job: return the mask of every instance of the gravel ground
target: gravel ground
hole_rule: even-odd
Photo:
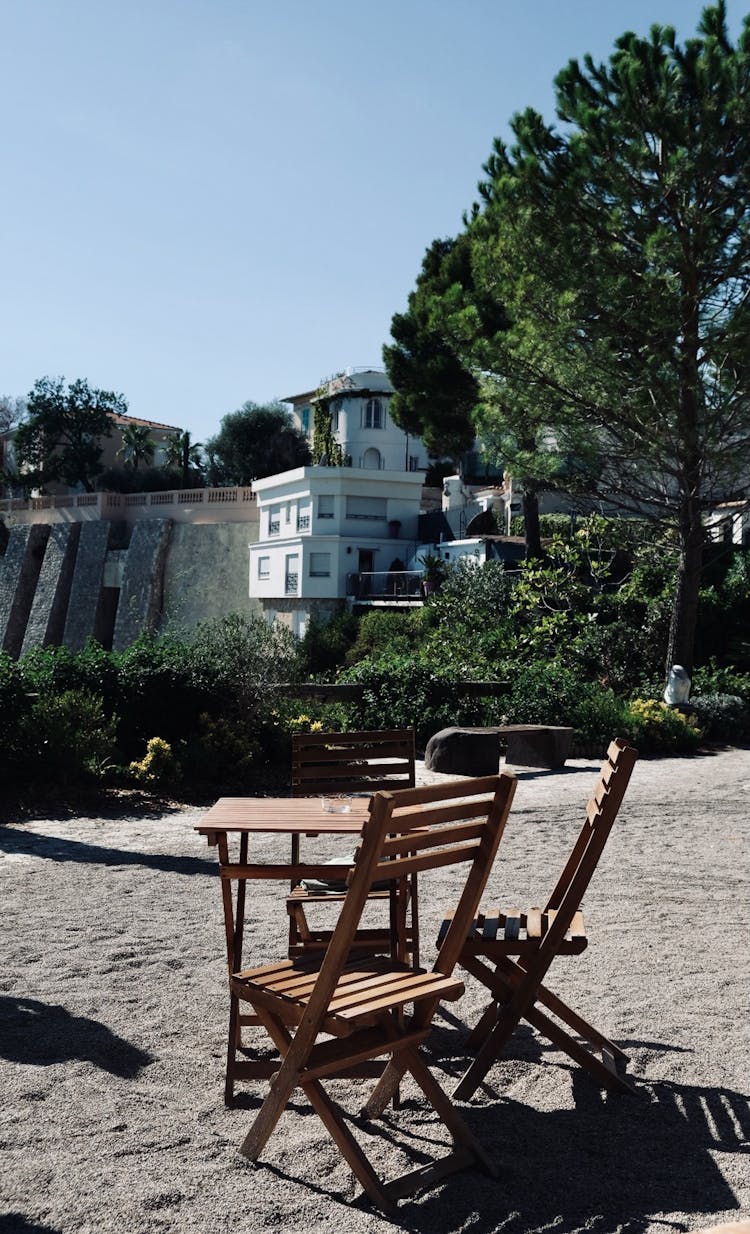
[[[384,1231],[393,1225],[365,1202],[333,1143],[298,1093],[267,1146],[261,1166],[251,1167],[237,1151],[261,1098],[261,1086],[247,1084],[232,1110],[222,1104],[227,1004],[223,933],[215,855],[192,830],[202,810],[177,808],[170,812],[119,818],[38,818],[0,827],[0,867],[4,962],[0,987],[0,1234],[46,1231],[55,1234],[292,1231]],[[684,1231],[750,1216],[747,1026],[750,751],[732,748],[687,759],[640,760],[615,829],[585,902],[591,945],[583,956],[560,960],[549,980],[555,990],[628,1050],[637,1096],[607,1096],[562,1055],[522,1028],[463,1113],[499,1166],[497,1180],[471,1168],[401,1206],[397,1224],[408,1231],[528,1234],[538,1231]],[[553,884],[577,831],[599,766],[578,759],[559,772],[520,771],[520,784],[487,899],[538,904]],[[419,1159],[421,1146],[441,1137],[430,1111],[408,1086],[401,1111],[389,1111],[372,1156],[392,1175]],[[483,1004],[481,990],[468,978],[466,996],[436,1021],[430,1059],[449,1087],[465,1067],[462,1038]],[[252,953],[260,962],[278,957],[285,919],[282,889],[266,882],[252,886],[248,912]],[[429,959],[434,927],[456,894],[450,873],[422,880],[424,954]],[[285,860],[289,841],[262,838],[264,857]],[[351,1086],[335,1080],[329,1088],[352,1111]],[[336,841],[307,841],[322,858],[333,854]]]

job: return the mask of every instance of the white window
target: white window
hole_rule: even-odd
[[[334,495],[320,495],[318,498],[318,518],[334,518]]]
[[[337,432],[339,430],[340,418],[340,414],[342,407],[342,400],[336,400],[332,406],[332,425],[333,431]]]
[[[291,523],[291,503],[287,503],[285,506],[285,523]]]
[[[409,456],[409,471],[412,472],[419,470],[419,460],[418,456]]]
[[[361,466],[366,469],[370,469],[379,470],[381,466],[381,455],[379,450],[373,447],[369,447],[364,453],[361,463]]]
[[[387,511],[386,498],[354,496],[347,496],[346,501],[346,517],[354,519],[385,520]]]
[[[381,429],[383,426],[383,407],[380,399],[375,398],[368,400],[365,407],[363,427],[370,429]]]
[[[286,556],[285,580],[285,595],[294,595],[298,594],[299,573],[299,557],[295,554],[290,554]]]
[[[300,421],[302,430],[306,435],[310,430],[310,408],[303,408],[300,413]]]
[[[311,577],[329,577],[331,572],[331,554],[322,552],[312,552],[310,555],[310,561],[309,572]]]
[[[268,579],[270,576],[270,556],[262,556],[258,558],[258,579]]]
[[[269,535],[276,535],[280,533],[281,517],[281,505],[270,506],[269,513]]]

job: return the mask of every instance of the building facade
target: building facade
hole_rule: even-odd
[[[259,600],[268,620],[282,619],[301,638],[311,617],[325,616],[336,610],[352,592],[353,580],[403,571],[416,546],[423,478],[422,471],[394,471],[357,467],[329,467],[312,465],[254,482],[258,506],[259,532],[257,544],[250,546],[250,595]]]
[[[291,404],[295,423],[307,436],[313,451],[315,410],[321,400],[326,403],[330,414],[332,435],[353,468],[365,470],[425,472],[429,464],[427,453],[421,439],[405,433],[392,419],[389,409],[390,400],[394,392],[385,372],[373,369],[350,370],[325,382],[320,389],[289,396],[284,401]]]

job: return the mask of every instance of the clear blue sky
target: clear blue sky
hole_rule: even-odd
[[[0,394],[25,394],[42,374],[87,377],[92,384],[126,394],[131,414],[186,427],[201,441],[217,430],[220,418],[249,399],[263,401],[313,388],[322,377],[350,365],[379,365],[392,314],[404,307],[430,241],[459,231],[495,135],[507,136],[509,117],[529,104],[553,118],[553,77],[574,56],[609,57],[615,38],[628,28],[645,34],[654,21],[676,25],[681,41],[695,33],[701,0],[125,0],[0,0],[0,64],[2,71],[2,273],[0,301]],[[729,0],[730,26],[736,35],[746,6]]]

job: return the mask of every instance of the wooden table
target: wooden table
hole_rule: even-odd
[[[195,828],[218,853],[229,974],[242,969],[246,882],[252,879],[287,881],[293,886],[307,878],[343,878],[352,864],[304,863],[299,860],[300,836],[332,835],[351,836],[358,835],[368,814],[369,798],[353,798],[349,813],[329,813],[323,809],[320,798],[220,798]],[[241,1045],[240,1026],[259,1022],[252,1016],[239,1016],[235,1008],[236,1031],[231,1028],[228,1055],[226,1101],[232,1100],[234,1079],[267,1078],[278,1069],[278,1060],[237,1060],[234,1053]],[[290,861],[279,863],[248,862],[249,837],[262,834],[291,836]],[[236,898],[232,894],[232,881],[237,883]]]
[[[220,798],[194,829],[206,837],[210,847],[217,847],[221,880],[229,972],[236,972],[241,967],[246,880],[252,879],[289,880],[292,886],[307,878],[329,879],[345,876],[351,864],[304,863],[299,860],[299,839],[304,835],[312,837],[322,834],[349,836],[358,835],[368,814],[369,798],[353,798],[349,813],[329,813],[323,809],[320,798],[228,798]],[[292,838],[290,861],[285,863],[248,863],[248,842],[251,834],[286,834]],[[230,838],[239,849],[236,862],[230,859]],[[237,881],[237,903],[233,906],[231,881]]]

